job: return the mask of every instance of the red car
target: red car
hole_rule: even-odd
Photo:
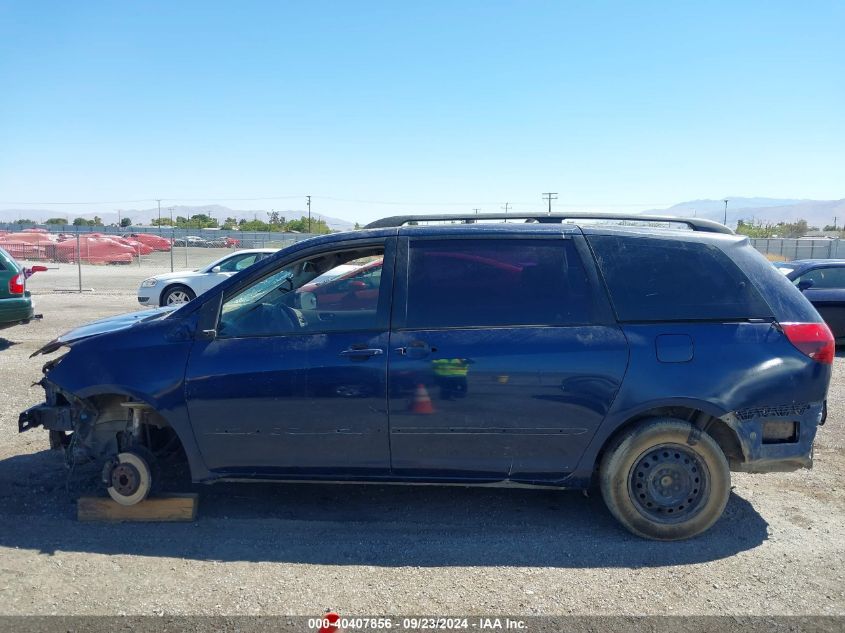
[[[171,240],[162,236],[150,233],[131,233],[123,236],[124,238],[134,240],[148,246],[157,251],[171,251]]]
[[[375,310],[378,298],[378,291],[381,275],[383,259],[379,258],[354,269],[324,283],[320,283],[319,278],[299,289],[300,299],[300,305],[305,309],[320,310]]]

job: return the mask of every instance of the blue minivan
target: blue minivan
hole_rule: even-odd
[[[827,392],[835,348],[830,331],[800,292],[741,237],[714,221],[649,216],[613,225],[610,214],[490,216],[401,216],[378,221],[363,230],[317,237],[292,245],[177,308],[138,312],[89,324],[53,340],[38,352],[71,348],[43,366],[46,401],[20,414],[19,431],[41,426],[50,431],[51,447],[66,450],[68,464],[101,461],[108,495],[125,506],[144,500],[156,483],[158,457],[176,443],[195,482],[239,480],[447,483],[582,489],[597,483],[612,514],[634,534],[663,541],[690,537],[705,531],[722,516],[730,492],[730,471],[763,472],[810,468],[816,428],[825,422]],[[343,265],[343,284],[313,280],[339,278],[330,272]]]

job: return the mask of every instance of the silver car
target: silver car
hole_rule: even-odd
[[[199,270],[167,273],[148,278],[141,283],[138,292],[138,302],[144,306],[164,306],[184,303],[189,301],[231,276],[276,252],[277,249],[248,249],[234,252],[218,259]]]

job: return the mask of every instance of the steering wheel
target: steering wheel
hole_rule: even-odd
[[[292,330],[297,331],[303,329],[304,325],[303,324],[302,318],[299,312],[291,307],[281,303],[276,306],[276,307],[280,314],[282,316],[288,321]]]

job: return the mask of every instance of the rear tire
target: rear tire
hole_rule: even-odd
[[[630,532],[645,538],[668,541],[691,538],[709,529],[722,515],[730,495],[730,470],[725,456],[715,440],[706,433],[695,433],[692,424],[670,417],[646,421],[614,442],[605,453],[600,466],[600,483],[602,495],[609,510]]]

